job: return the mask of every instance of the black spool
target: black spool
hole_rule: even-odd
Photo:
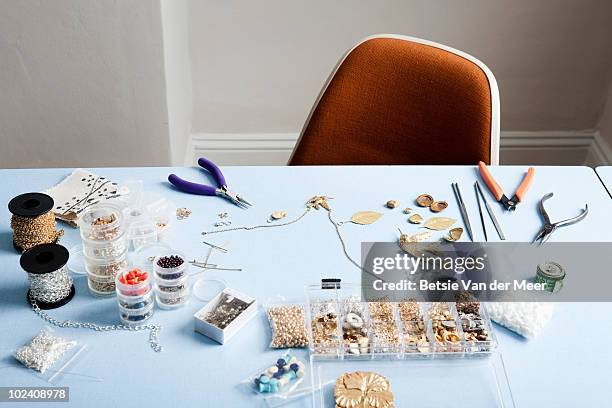
[[[54,201],[50,196],[46,194],[33,192],[34,193],[26,193],[15,197],[9,202],[8,207],[9,210],[13,215],[26,218],[33,218],[44,215],[53,209]],[[23,248],[19,247],[13,239],[13,247],[20,252],[23,252]]]
[[[57,244],[42,244],[34,247],[23,253],[20,259],[20,264],[23,270],[29,273],[41,275],[54,272],[62,268],[67,264],[69,257],[69,253],[67,249],[61,245]],[[75,291],[74,285],[72,285],[68,296],[55,302],[49,303],[36,300],[37,305],[43,310],[54,309],[60,307],[68,303],[74,297]],[[29,289],[26,298],[27,302],[30,303],[30,292]]]

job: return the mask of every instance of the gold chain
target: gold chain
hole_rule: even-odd
[[[14,233],[13,240],[16,245],[24,251],[40,244],[49,243],[57,243],[64,233],[63,229],[58,231],[56,227],[55,217],[54,213],[50,211],[40,216],[31,218],[13,215],[11,219],[11,227]]]

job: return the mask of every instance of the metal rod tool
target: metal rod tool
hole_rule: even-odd
[[[465,205],[462,198],[461,193],[459,189],[458,183],[454,182],[452,185],[453,191],[458,202],[460,211],[469,237],[472,242],[474,241],[473,236],[471,225],[468,217]]]
[[[499,237],[502,241],[506,239],[496,218],[484,195],[480,186],[480,184],[477,180],[475,184],[478,193],[479,193],[480,197],[484,203],[486,209],[491,219]]]

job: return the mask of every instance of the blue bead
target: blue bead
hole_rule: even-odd
[[[299,368],[299,365],[295,363],[294,363],[290,365],[290,369],[294,371],[295,372],[297,372]]]
[[[273,378],[275,379],[279,379],[282,375],[283,374],[279,371],[275,373],[274,372]]]
[[[281,358],[277,360],[277,366],[279,366],[279,368],[280,368],[286,365],[287,364],[285,359]]]
[[[255,386],[259,386],[260,382],[260,379],[259,378],[255,378],[254,381]]]

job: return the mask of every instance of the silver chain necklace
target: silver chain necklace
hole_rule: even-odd
[[[364,270],[358,262],[357,262],[349,255],[346,244],[339,227],[348,222],[346,221],[337,222],[332,219],[331,212],[332,211],[327,201],[332,197],[320,196],[313,196],[306,204],[306,210],[300,216],[293,220],[288,222],[263,225],[247,226],[243,226],[216,230],[212,231],[202,232],[202,235],[206,235],[239,230],[252,230],[262,228],[269,228],[287,226],[295,223],[301,220],[313,208],[317,210],[320,207],[327,211],[328,218],[330,222],[334,227],[339,240],[342,246],[343,252],[347,259],[360,270]]]
[[[29,299],[34,313],[47,322],[55,326],[62,328],[80,328],[89,329],[98,332],[113,331],[118,330],[136,332],[145,330],[149,330],[149,343],[151,347],[155,352],[159,352],[163,351],[163,347],[159,343],[158,336],[162,326],[150,324],[137,326],[119,325],[99,325],[87,322],[74,322],[70,320],[61,321],[53,318],[40,309],[35,298],[30,294]]]

